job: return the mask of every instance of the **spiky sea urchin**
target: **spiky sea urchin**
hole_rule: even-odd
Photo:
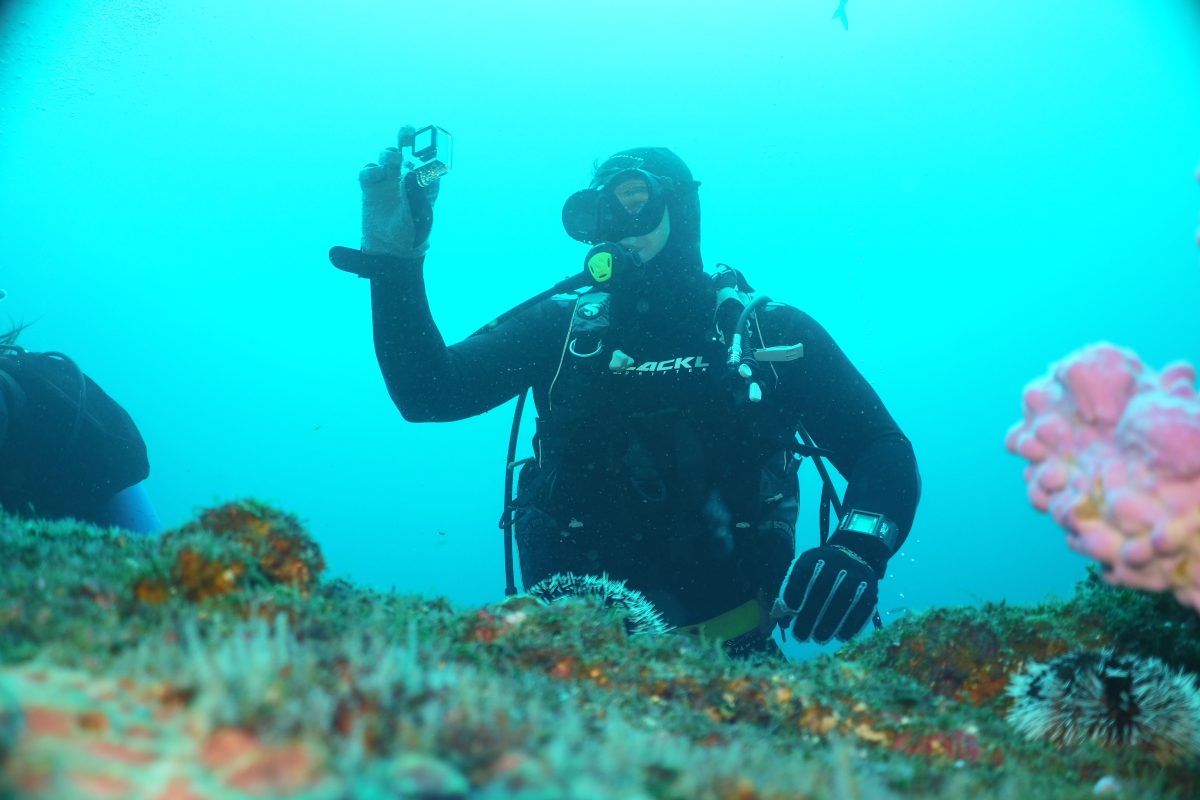
[[[599,576],[587,574],[579,575],[569,572],[553,574],[527,589],[527,593],[548,604],[568,598],[577,597],[597,599],[605,608],[616,609],[623,613],[627,633],[631,635],[647,633],[666,633],[671,628],[654,605],[640,592],[626,586],[625,582],[612,579],[605,573]]]
[[[1006,693],[1016,700],[1006,718],[1029,739],[1045,739],[1061,746],[1072,746],[1089,740],[1105,747],[1132,746],[1151,753],[1165,764],[1200,755],[1200,691],[1195,676],[1172,668],[1155,658],[1116,653],[1111,647],[1098,651],[1082,651],[1066,654],[1043,664],[1034,662],[1012,678]]]

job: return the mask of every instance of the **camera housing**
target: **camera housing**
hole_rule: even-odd
[[[414,132],[407,143],[402,142],[402,148],[406,145],[413,160],[407,165],[415,173],[418,185],[425,187],[438,180],[450,171],[452,165],[453,147],[453,136],[443,128],[432,125],[428,125]]]

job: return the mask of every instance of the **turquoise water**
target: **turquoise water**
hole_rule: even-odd
[[[1200,363],[1200,259],[1194,238],[1200,201],[1200,7],[1181,1],[848,2],[848,30],[831,17],[836,1],[746,0],[732,10],[680,0],[622,0],[574,9],[556,2],[312,3],[31,0],[3,5],[0,74],[0,216],[3,234],[0,319],[32,321],[25,346],[66,351],[135,417],[149,445],[153,471],[148,487],[166,524],[179,524],[200,506],[251,494],[300,514],[320,539],[334,573],[384,588],[439,593],[468,604],[498,598],[504,589],[498,516],[511,405],[464,423],[408,425],[390,404],[373,358],[367,283],[331,268],[327,248],[358,242],[358,168],[391,143],[401,123],[437,123],[456,134],[455,169],[444,183],[427,268],[432,309],[448,340],[460,338],[500,311],[578,269],[585,248],[562,233],[561,201],[587,181],[593,159],[630,146],[669,145],[702,181],[705,259],[737,265],[760,290],[805,309],[825,325],[878,390],[915,445],[925,486],[915,528],[884,587],[883,611],[1003,599],[1018,603],[1069,593],[1086,562],[1067,551],[1061,530],[1026,503],[1021,461],[1003,451],[1004,431],[1020,417],[1020,389],[1069,351],[1102,338],[1136,350],[1155,369],[1176,358]],[[816,543],[816,474],[806,467],[801,543]]]

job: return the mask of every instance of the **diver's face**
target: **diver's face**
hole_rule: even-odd
[[[643,263],[648,263],[663,250],[669,237],[670,229],[669,209],[664,207],[662,220],[654,230],[644,235],[627,237],[619,241],[620,245],[637,253],[641,259]]]

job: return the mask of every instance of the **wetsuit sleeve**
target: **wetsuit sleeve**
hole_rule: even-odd
[[[779,368],[779,393],[790,417],[801,422],[817,444],[831,452],[830,462],[847,481],[843,507],[882,513],[898,524],[905,538],[910,532],[920,494],[920,480],[913,447],[877,394],[821,324],[799,310],[785,306],[776,311],[782,322],[771,327],[786,330],[774,344],[804,342],[804,357]]]
[[[397,261],[395,267],[372,278],[371,290],[374,340],[377,358],[390,396],[405,420],[417,422],[460,420],[495,408],[535,383],[555,366],[550,361],[559,349],[554,340],[564,335],[566,318],[555,301],[542,302],[494,327],[448,347],[431,314],[423,277],[423,259]],[[555,324],[555,316],[562,316],[562,326]]]

